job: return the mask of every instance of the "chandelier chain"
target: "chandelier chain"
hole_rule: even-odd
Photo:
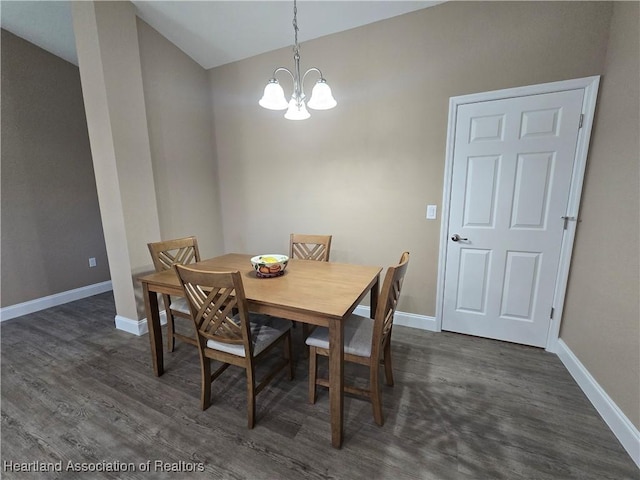
[[[294,51],[297,55],[299,53],[298,38],[297,14],[297,7],[296,0],[294,0],[294,15],[292,25],[293,23],[295,42],[294,47]]]

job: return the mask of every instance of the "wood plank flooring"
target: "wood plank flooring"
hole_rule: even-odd
[[[53,478],[107,478],[111,479],[188,478],[269,480],[280,479],[464,479],[639,479],[639,471],[556,356],[539,349],[448,333],[433,333],[396,326],[393,333],[394,387],[383,386],[385,426],[375,425],[369,403],[346,396],[344,448],[337,450],[331,447],[327,390],[320,390],[315,406],[307,402],[307,360],[298,354],[295,380],[289,382],[283,375],[258,395],[256,428],[246,429],[246,396],[243,370],[231,367],[213,385],[213,405],[204,412],[199,409],[199,367],[196,349],[178,341],[175,353],[165,353],[165,375],[153,377],[147,336],[137,337],[114,329],[114,299],[110,292],[1,323],[1,475],[2,479]],[[62,472],[11,472],[7,465],[40,462],[37,467],[61,465]],[[357,365],[346,368],[347,381],[357,382],[366,379]],[[91,468],[123,468],[130,463],[127,472],[82,472]],[[301,347],[301,328],[294,329],[294,345]],[[169,463],[159,468],[156,461]]]

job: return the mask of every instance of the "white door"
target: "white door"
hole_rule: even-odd
[[[445,267],[442,329],[451,331],[543,347],[547,341],[563,236],[566,226],[565,216],[570,193],[584,93],[584,89],[572,90],[459,105],[456,116]]]

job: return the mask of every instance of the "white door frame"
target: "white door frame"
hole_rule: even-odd
[[[458,106],[467,104],[499,100],[517,97],[579,89],[585,89],[582,111],[583,116],[582,127],[579,132],[566,216],[578,220],[578,215],[589,144],[593,122],[600,76],[583,78],[507,89],[460,96],[450,98],[443,193],[437,286],[436,313],[436,331],[441,331],[442,325],[444,298],[444,285],[446,258],[448,244],[449,216],[456,119]],[[569,221],[563,238],[559,262],[559,268],[554,291],[554,317],[551,323],[547,337],[546,350],[556,353],[568,277],[577,221]]]

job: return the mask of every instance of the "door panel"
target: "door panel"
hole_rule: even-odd
[[[550,189],[551,175],[554,170],[554,152],[542,152],[544,153],[523,154],[518,156],[516,170],[516,182],[514,191],[513,210],[511,229],[518,228],[541,229],[546,225],[548,200]]]
[[[507,252],[505,280],[503,288],[502,298],[501,317],[504,318],[510,317],[514,319],[525,320],[531,320],[532,306],[532,299],[535,299],[537,286],[539,285],[538,279],[540,258],[541,254],[537,253],[521,252],[515,252],[511,251]]]
[[[470,227],[492,227],[494,222],[496,201],[497,183],[497,174],[499,170],[499,156],[485,156],[483,157],[472,157],[468,158],[467,176],[465,188],[466,192],[466,197],[464,209],[464,225]]]
[[[466,249],[462,248],[460,251],[460,260],[457,308],[460,311],[464,311],[476,313],[485,313],[486,297],[491,252],[486,250],[472,249]]]
[[[538,346],[545,346],[549,324],[564,228],[562,217],[566,212],[572,176],[584,90],[577,90],[526,96],[459,106],[456,115],[448,236],[444,282],[443,329]],[[456,233],[462,238],[458,242],[451,239]]]

